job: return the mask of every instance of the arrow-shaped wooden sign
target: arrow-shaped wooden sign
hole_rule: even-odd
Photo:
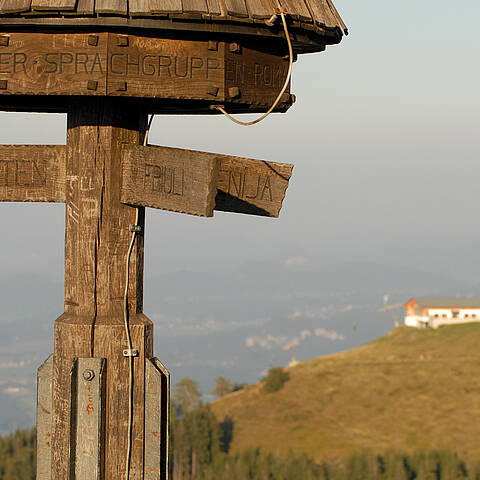
[[[143,206],[208,217],[213,216],[213,210],[273,217],[278,217],[293,169],[293,165],[197,151],[165,147],[128,145],[122,149],[122,176],[121,203]],[[65,166],[66,146],[0,146],[0,201],[15,202],[65,202],[66,181]],[[80,178],[80,189],[92,179]]]
[[[0,201],[15,202],[65,202],[65,168],[66,146],[20,146],[0,145]]]
[[[293,165],[256,160],[219,154],[165,147],[125,146],[123,150],[123,170],[121,202],[141,206],[145,206],[204,216],[212,216],[214,210],[272,217],[278,217],[290,178],[292,174]]]

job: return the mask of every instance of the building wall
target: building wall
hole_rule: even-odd
[[[472,322],[480,322],[480,309],[468,308],[424,308],[419,314],[415,315],[408,312],[404,321],[405,325],[420,328],[427,326],[432,328],[436,328],[441,325],[448,325]]]
[[[459,308],[445,309],[431,308],[426,310],[425,315],[432,318],[452,318],[471,319],[475,319],[480,318],[480,309],[466,308]]]

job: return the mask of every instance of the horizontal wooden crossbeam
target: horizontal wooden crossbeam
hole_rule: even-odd
[[[22,145],[16,146],[0,145],[0,201],[13,202],[65,202],[65,173],[66,147],[61,145],[57,146],[26,146]]]
[[[125,145],[122,151],[122,176],[121,203],[149,207],[200,216],[211,217],[214,210],[272,217],[278,217],[293,169],[293,165],[211,153],[165,147]],[[88,190],[92,178],[65,176],[66,146],[0,146],[0,202],[65,202],[66,190],[74,185]]]
[[[286,78],[289,63],[283,56],[246,47],[237,43],[204,40],[199,41],[108,33],[57,33],[41,34],[30,32],[14,32],[0,36],[0,106],[13,95],[50,96],[52,105],[62,101],[55,97],[68,95],[85,96],[133,97],[137,98],[203,102],[207,104],[225,104],[231,107],[236,105],[247,112],[249,108],[264,110],[272,105]],[[281,111],[289,107],[293,101],[288,88],[277,109]],[[198,113],[198,106],[190,108],[192,113]]]

